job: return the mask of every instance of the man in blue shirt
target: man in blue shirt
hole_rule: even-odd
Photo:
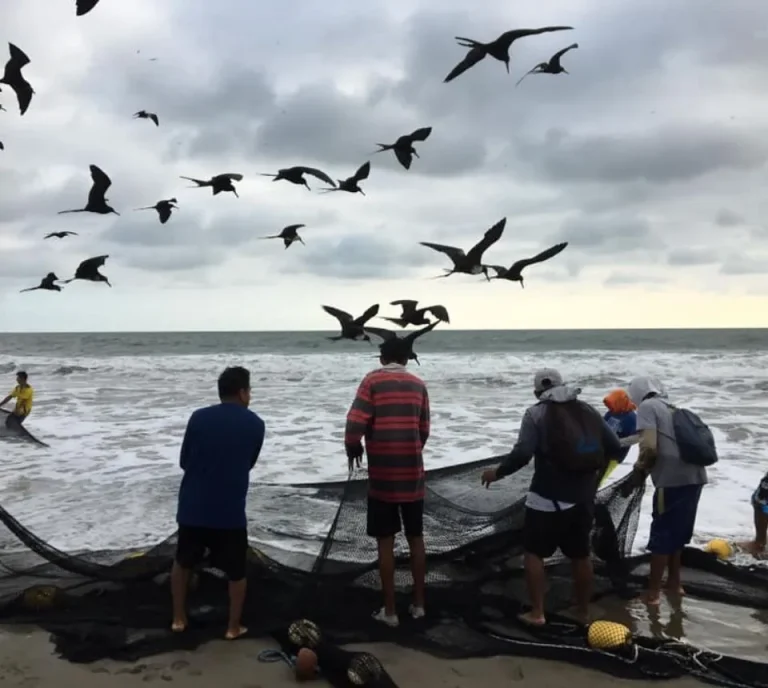
[[[177,517],[178,537],[176,555],[171,574],[171,584],[173,604],[173,630],[179,632],[187,628],[186,599],[191,570],[202,561],[208,549],[211,564],[225,573],[229,580],[230,613],[226,638],[235,639],[248,631],[240,623],[246,592],[246,567],[248,547],[246,504],[250,471],[256,463],[264,441],[265,423],[260,417],[248,409],[251,399],[250,372],[241,366],[224,369],[218,380],[219,404],[196,410],[189,419],[181,448],[180,465],[184,473],[179,491]]]

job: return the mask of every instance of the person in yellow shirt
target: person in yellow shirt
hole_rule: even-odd
[[[9,426],[14,423],[21,425],[32,410],[34,394],[33,388],[28,383],[28,377],[27,373],[23,371],[19,371],[16,376],[17,384],[8,396],[0,402],[0,408],[12,399],[16,400],[15,407],[6,420],[6,425]]]

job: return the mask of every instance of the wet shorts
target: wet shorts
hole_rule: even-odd
[[[752,496],[752,503],[755,508],[761,510],[768,515],[768,473],[765,474]]]
[[[202,563],[208,551],[211,566],[224,572],[230,581],[238,581],[245,578],[247,557],[249,547],[247,529],[218,529],[179,525],[176,555],[176,562],[185,569],[191,569]]]
[[[22,425],[26,419],[27,415],[19,415],[14,413],[10,413],[7,417],[5,423],[6,427],[9,428],[17,427]]]
[[[372,537],[379,538],[392,537],[403,529],[407,537],[419,537],[423,535],[423,516],[424,504],[423,500],[400,503],[386,502],[369,498],[367,512],[367,534]]]
[[[582,559],[590,556],[590,539],[594,516],[592,505],[578,504],[569,508],[558,511],[539,511],[526,506],[523,533],[523,543],[524,551],[544,559],[552,556],[559,547],[563,555],[571,559]]]
[[[685,485],[675,487],[657,488],[653,496],[652,521],[650,531],[650,536],[647,548],[652,554],[665,555],[671,555],[681,550],[690,543],[693,535],[698,506],[703,485]]]

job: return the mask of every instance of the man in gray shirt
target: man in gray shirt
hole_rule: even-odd
[[[659,605],[664,574],[667,571],[666,589],[675,596],[685,594],[681,582],[681,562],[682,550],[692,539],[697,511],[702,489],[707,482],[706,468],[685,462],[681,459],[675,436],[673,421],[673,410],[667,401],[667,394],[662,384],[654,377],[637,377],[630,382],[628,393],[637,408],[637,429],[640,435],[639,456],[633,468],[633,478],[627,482],[627,489],[640,485],[650,475],[655,488],[650,536],[647,548],[651,554],[651,567],[646,601],[653,605]]]

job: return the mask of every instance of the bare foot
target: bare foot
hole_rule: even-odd
[[[228,640],[234,640],[240,638],[248,632],[247,628],[243,626],[240,626],[235,629],[228,629],[224,637]]]
[[[527,612],[517,615],[518,620],[527,625],[540,627],[546,625],[546,620],[544,615],[535,615],[531,612]]]
[[[668,594],[682,597],[686,595],[685,589],[680,585],[675,586],[667,584],[664,589],[668,592]]]
[[[652,592],[648,591],[638,598],[642,602],[650,606],[659,606],[661,601],[660,593],[656,592]]]
[[[174,620],[172,623],[171,630],[176,633],[179,633],[185,631],[187,627],[187,619],[181,620]]]
[[[735,543],[735,547],[739,549],[743,549],[757,558],[762,558],[765,554],[765,545],[761,543],[757,543],[756,541],[745,541]]]

